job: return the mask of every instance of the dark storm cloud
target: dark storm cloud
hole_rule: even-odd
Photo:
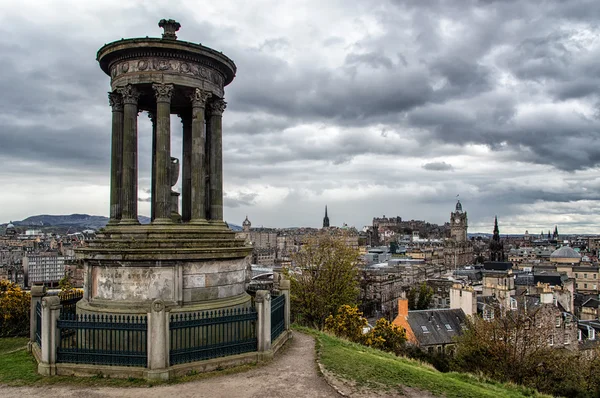
[[[450,171],[454,169],[454,168],[451,164],[441,161],[443,162],[433,162],[427,163],[423,165],[422,166],[423,169],[431,171]]]
[[[414,205],[415,216],[443,208],[443,221],[457,193],[465,196],[472,216],[487,220],[491,209],[505,216],[518,213],[517,207],[541,201],[565,206],[586,201],[596,202],[600,183],[587,179],[600,163],[599,63],[600,47],[597,41],[600,10],[592,0],[531,2],[527,1],[441,0],[431,1],[385,0],[375,5],[332,0],[327,6],[313,5],[305,22],[302,11],[286,10],[292,17],[283,24],[269,13],[274,5],[258,5],[251,13],[243,9],[227,17],[206,16],[195,4],[138,3],[134,8],[100,7],[65,26],[64,16],[49,16],[34,23],[7,9],[0,18],[0,54],[5,54],[0,87],[0,153],[0,161],[12,170],[23,164],[34,165],[42,175],[50,170],[108,177],[110,145],[110,110],[107,103],[108,78],[99,69],[93,55],[102,44],[124,37],[159,36],[155,21],[169,14],[183,22],[179,39],[200,42],[227,54],[239,66],[235,82],[226,88],[224,151],[226,181],[236,182],[224,199],[226,207],[260,206],[258,190],[246,183],[290,188],[288,199],[293,203],[313,194],[317,201],[341,186],[376,187],[375,193],[356,202],[360,209],[375,202],[380,209],[397,207],[397,196],[406,197],[418,185],[415,202],[430,204],[429,211]],[[140,189],[148,187],[150,155],[149,124],[144,115],[139,122]],[[518,161],[519,173],[536,175],[531,181],[515,183],[511,178]],[[325,24],[319,16],[335,10],[336,24]],[[555,180],[583,174],[587,177],[558,185]],[[405,170],[393,163],[404,158],[412,168]],[[172,130],[174,147],[181,143],[177,130]],[[478,172],[478,168],[494,163],[493,171]],[[284,213],[294,213],[281,204]]]

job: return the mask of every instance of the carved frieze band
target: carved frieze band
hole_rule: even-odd
[[[138,100],[140,96],[140,92],[131,84],[127,84],[126,86],[120,87],[119,87],[115,90],[122,96],[124,105],[125,104],[135,104],[137,105]]]
[[[189,97],[192,103],[192,107],[199,107],[204,108],[208,99],[212,94],[210,92],[203,90],[199,88],[195,88],[191,95]]]
[[[152,86],[155,92],[157,102],[165,102],[170,103],[172,94],[173,93],[174,85],[172,84],[158,83],[154,83]]]
[[[222,99],[219,98],[215,99],[209,103],[209,113],[212,115],[221,116],[226,108],[226,104],[228,104]]]
[[[122,112],[124,103],[123,102],[123,97],[118,92],[114,91],[112,92],[108,92],[109,104],[111,107],[113,112]]]
[[[154,71],[177,73],[194,76],[194,77],[209,81],[222,88],[224,83],[224,78],[222,74],[215,70],[193,62],[188,62],[176,60],[171,60],[163,58],[144,58],[134,60],[122,61],[116,64],[111,67],[111,77],[115,78],[123,74],[139,72]]]

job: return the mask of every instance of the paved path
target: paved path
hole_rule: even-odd
[[[179,398],[198,397],[261,397],[302,398],[341,397],[318,374],[315,360],[314,339],[307,335],[294,331],[294,337],[283,350],[268,364],[240,373],[220,376],[192,382],[148,388],[130,388],[63,386],[23,387],[0,387],[0,397],[16,397],[20,398],[46,396],[55,397],[92,398],[115,397],[122,398],[129,397],[138,398],[169,397]]]

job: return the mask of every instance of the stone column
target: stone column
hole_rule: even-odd
[[[192,153],[192,113],[186,112],[179,115],[182,123],[182,172],[182,209],[181,213],[182,217],[182,222],[187,222],[191,220],[192,204]]]
[[[36,312],[37,304],[41,302],[43,297],[46,295],[46,290],[45,286],[33,286],[30,293],[31,297],[30,316],[30,343],[34,343],[36,341],[37,319],[37,314]]]
[[[171,224],[171,189],[169,173],[171,163],[170,146],[170,106],[171,98],[174,86],[171,84],[154,83],[152,87],[154,88],[157,103],[156,122],[156,148],[155,152],[156,158],[153,168],[154,172],[152,178],[155,184],[156,196],[152,198],[155,208],[155,218],[152,223],[161,224]]]
[[[290,280],[285,278],[280,280],[279,289],[285,297],[284,317],[285,323],[285,330],[288,331],[290,330],[290,314],[291,306],[290,308],[291,303],[290,296]]]
[[[138,209],[138,173],[137,166],[138,158],[137,149],[138,143],[137,124],[139,91],[131,84],[129,84],[116,90],[122,96],[124,104],[123,127],[123,155],[122,202],[122,215],[120,225],[134,225],[139,224],[137,211]]]
[[[148,355],[148,369],[146,375],[147,379],[162,380],[168,380],[169,376],[168,368],[169,366],[169,317],[170,313],[166,308],[162,300],[157,299],[153,301],[151,308],[151,312],[148,313],[148,335],[147,339]]]
[[[257,313],[258,317],[257,326],[258,352],[262,352],[269,351],[271,348],[271,296],[269,291],[265,290],[260,290],[256,292],[255,300]]]
[[[210,150],[209,157],[209,175],[210,195],[209,214],[210,222],[216,224],[224,224],[223,219],[223,184],[222,161],[222,114],[226,107],[226,102],[222,99],[218,98],[209,103],[209,115],[207,127],[207,139],[210,141],[209,146]]]
[[[205,177],[206,171],[205,165],[206,159],[206,142],[205,117],[205,108],[207,100],[212,93],[196,88],[190,97],[192,105],[191,126],[191,197],[190,201],[191,207],[191,217],[190,222],[198,224],[202,224],[206,223],[206,181]]]
[[[121,219],[122,211],[122,188],[123,154],[123,98],[118,92],[114,91],[108,93],[109,99],[109,103],[112,108],[112,126],[111,149],[111,174],[110,197],[110,219],[108,223],[110,225],[118,224]]]
[[[152,172],[151,180],[150,197],[151,213],[150,218],[152,222],[155,218],[155,205],[153,199],[156,194],[156,186],[154,176],[155,171],[154,166],[156,163],[156,111],[149,111],[148,116],[151,121],[152,129],[151,133],[152,141],[152,145],[151,152],[152,150],[151,161],[151,174]]]
[[[56,353],[59,342],[60,333],[57,327],[57,321],[59,317],[61,305],[59,297],[55,296],[45,297],[42,300],[42,332],[41,339],[42,343],[41,352],[41,361],[38,365],[38,373],[42,375],[49,376],[56,374]]]

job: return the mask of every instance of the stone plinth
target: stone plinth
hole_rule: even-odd
[[[249,305],[250,298],[245,291],[249,276],[249,255],[252,249],[244,244],[244,240],[236,239],[234,232],[215,226],[200,227],[188,224],[128,226],[109,227],[85,248],[78,249],[77,254],[84,262],[86,271],[85,296],[77,306],[80,313],[117,313],[138,314],[147,313],[153,300],[161,300],[169,305],[173,312],[228,308]]]

